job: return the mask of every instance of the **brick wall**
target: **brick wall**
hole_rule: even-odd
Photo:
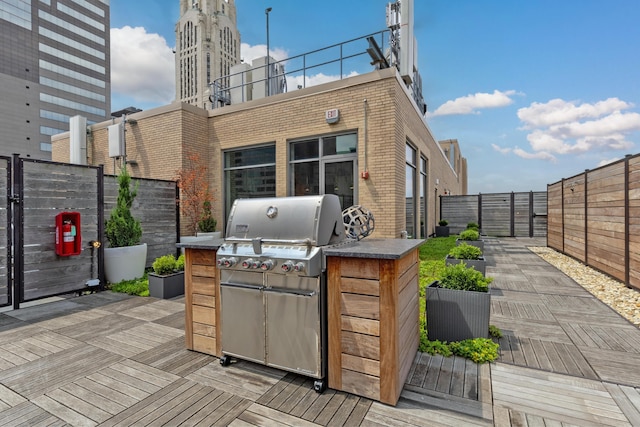
[[[372,237],[399,237],[405,226],[405,145],[408,140],[429,162],[428,215],[427,232],[433,232],[435,221],[434,217],[436,198],[433,191],[435,178],[439,179],[441,188],[446,188],[459,195],[462,185],[443,155],[436,141],[410,99],[406,90],[393,69],[387,69],[263,99],[208,111],[178,103],[131,115],[138,123],[126,125],[127,158],[137,163],[129,168],[134,176],[167,179],[172,179],[181,165],[187,150],[195,150],[208,160],[210,167],[210,183],[215,192],[214,213],[218,220],[219,229],[223,231],[222,154],[224,150],[274,143],[276,147],[276,196],[288,196],[288,142],[295,139],[355,131],[358,135],[358,176],[368,166],[370,179],[357,178],[358,203],[372,210],[376,220],[376,230]],[[91,126],[92,136],[87,152],[90,164],[105,164],[105,173],[113,173],[113,160],[108,158],[107,127],[111,121]],[[59,161],[69,161],[68,133],[53,138],[53,159]],[[340,109],[340,121],[334,124],[326,124],[325,111],[334,108]],[[367,125],[365,130],[365,107]]]

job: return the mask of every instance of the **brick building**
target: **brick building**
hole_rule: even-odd
[[[179,168],[183,167],[190,151],[198,152],[209,165],[209,183],[215,192],[214,211],[219,225],[223,225],[232,202],[236,197],[279,196],[334,193],[340,196],[344,208],[356,203],[373,211],[376,227],[373,237],[399,237],[406,233],[410,238],[431,235],[439,218],[439,197],[448,194],[465,194],[467,186],[466,163],[455,140],[443,141],[443,147],[434,139],[423,116],[395,68],[389,68],[337,81],[213,110],[205,110],[183,103],[176,103],[130,115],[126,124],[126,158],[131,174],[136,177],[172,179]],[[109,157],[107,128],[114,120],[91,125],[87,145],[87,164],[104,164],[106,173],[115,173],[119,163]],[[52,137],[53,161],[69,162],[69,132]],[[339,113],[337,121],[327,118],[327,111]]]

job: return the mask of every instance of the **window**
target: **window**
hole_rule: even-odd
[[[426,226],[427,228],[427,217],[428,189],[427,191],[428,177],[427,173],[428,167],[428,160],[421,156],[420,159],[420,238],[427,238]]]
[[[416,156],[416,149],[407,143],[406,146],[406,169],[405,192],[406,201],[405,202],[406,216],[405,214],[406,221],[405,230],[409,238],[416,238]]]
[[[32,30],[31,23],[31,6],[30,1],[20,0],[13,0],[15,1],[8,2],[4,1],[0,2],[0,18],[20,26],[28,30]]]
[[[228,214],[234,201],[238,198],[275,197],[276,180],[275,175],[275,145],[264,146],[228,151],[224,153],[224,177],[225,199],[225,213]]]
[[[289,147],[290,169],[290,194],[295,196],[310,195],[335,194],[339,197],[342,209],[352,206],[356,200],[355,175],[357,171],[357,133],[328,136],[291,142]]]

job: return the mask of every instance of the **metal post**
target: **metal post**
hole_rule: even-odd
[[[267,96],[270,96],[270,70],[269,37],[269,14],[273,8],[270,7],[265,9],[266,19],[266,39],[267,43],[266,74]]]

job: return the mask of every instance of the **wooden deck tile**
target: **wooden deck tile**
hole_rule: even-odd
[[[512,366],[499,363],[492,367],[492,376],[494,399],[495,405],[500,406],[529,414],[577,425],[621,425],[628,423],[627,419],[610,395],[600,382]]]
[[[623,385],[640,386],[640,354],[636,353],[619,352],[610,350],[587,348],[580,348],[586,359],[593,368],[601,380]]]
[[[373,403],[362,424],[364,426],[457,426],[491,426],[492,422],[486,419],[468,416],[463,414],[434,407],[427,407],[406,401],[401,397],[396,407],[385,405],[378,402]]]
[[[226,400],[212,411],[206,408],[207,415],[202,420],[194,425],[203,427],[208,426],[227,426],[234,420],[252,404],[252,402],[235,395],[225,395]]]
[[[319,424],[309,422],[287,414],[256,403],[253,403],[240,415],[236,418],[238,419],[230,424],[230,426],[246,425],[237,421],[238,420],[245,422],[249,425],[258,426],[274,425],[283,426],[305,427],[318,426]]]
[[[178,312],[183,312],[184,308],[184,304],[183,304],[169,300],[156,300],[146,304],[137,306],[120,312],[121,315],[127,316],[146,321],[154,321]]]
[[[631,425],[637,426],[640,425],[640,388],[624,386],[610,383],[603,383],[604,386],[618,405],[628,419]]]
[[[0,372],[0,382],[11,389],[27,398],[33,398],[77,379],[97,371],[107,364],[117,362],[122,356],[89,346],[80,346],[75,348],[59,352],[34,361],[25,363],[14,368]]]
[[[245,369],[245,365],[256,365],[243,361],[239,362],[227,367],[221,366],[217,359],[185,377],[205,385],[230,392],[248,400],[254,401],[258,399],[283,377],[286,373],[270,368],[260,366],[261,370],[256,372],[249,369]]]
[[[104,337],[98,337],[87,342],[94,346],[108,350],[126,357],[132,357],[144,351],[149,350],[163,343],[179,337],[183,336],[184,332],[173,328],[151,323],[143,323],[138,326],[111,334]]]
[[[68,424],[64,421],[31,402],[25,402],[8,410],[2,411],[0,414],[0,427],[28,426],[33,427],[41,425],[45,426],[58,427],[67,426]]]

